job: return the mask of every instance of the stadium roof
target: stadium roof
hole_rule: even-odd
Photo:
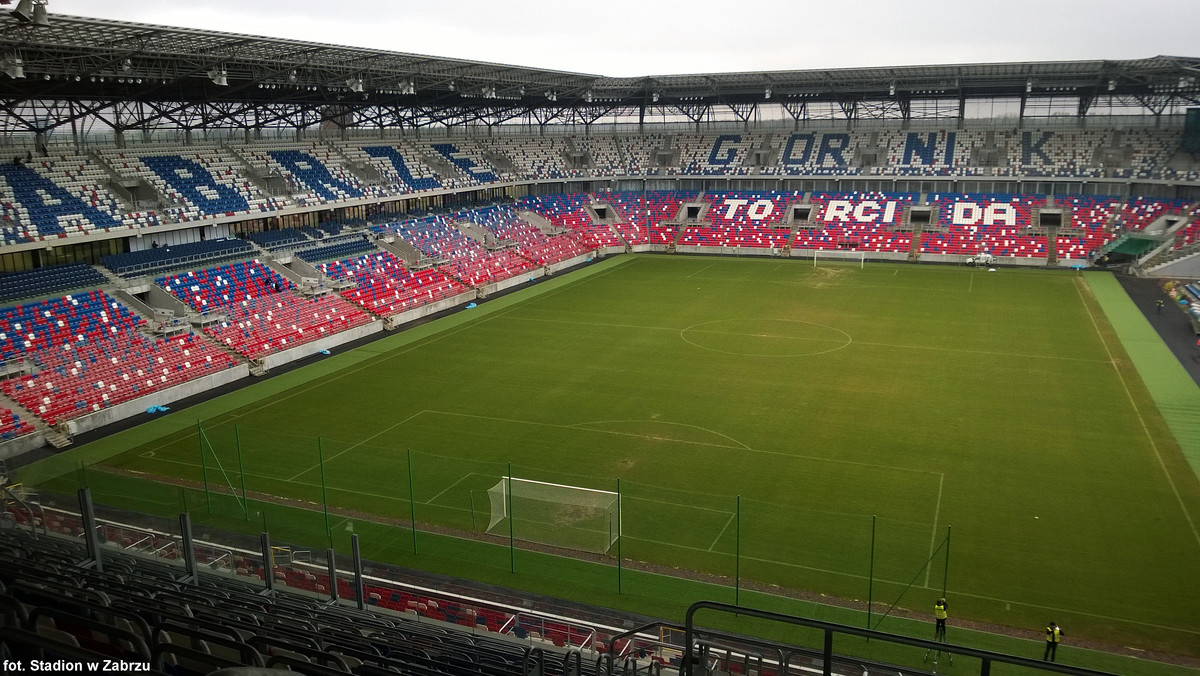
[[[1082,116],[1098,97],[1112,97],[1144,114],[1160,114],[1183,105],[1200,105],[1200,58],[1161,56],[1137,60],[1004,63],[669,75],[620,78],[247,35],[49,14],[45,25],[21,21],[8,12],[0,16],[0,102],[9,117],[6,131],[45,131],[89,116],[115,128],[302,127],[322,122],[346,126],[497,124],[512,120],[540,123],[590,123],[615,115],[645,116],[650,109],[700,120],[717,107],[746,120],[759,105],[780,105],[799,120],[813,102],[835,104],[847,120],[864,115],[909,119],[912,101],[1012,97],[1025,101],[1042,97],[1073,98]]]

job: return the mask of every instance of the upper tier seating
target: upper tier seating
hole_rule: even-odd
[[[0,303],[27,297],[59,293],[69,290],[88,287],[95,287],[107,283],[108,279],[101,273],[85,263],[71,263],[69,264],[38,268],[32,270],[8,273],[0,273]]]
[[[217,239],[148,249],[121,254],[115,254],[102,257],[102,264],[114,273],[125,276],[141,274],[150,274],[175,268],[194,264],[247,256],[253,251],[253,246],[247,241],[236,239]]]
[[[166,209],[164,215],[169,219],[184,222],[248,212],[259,213],[274,211],[286,206],[284,202],[264,195],[244,177],[237,161],[224,150],[216,147],[189,146],[174,150],[164,149],[152,151],[106,150],[100,152],[105,160],[120,174],[143,179],[150,183],[165,197],[177,205]]]
[[[537,179],[557,179],[582,176],[585,172],[575,169],[569,169],[566,164],[566,155],[567,149],[563,141],[552,138],[494,138],[481,140],[480,144],[491,153],[498,154],[510,160],[519,176]]]
[[[74,157],[62,157],[57,159],[39,158],[28,164],[0,163],[0,189],[6,194],[0,206],[0,231],[6,244],[84,235],[92,231],[109,231],[120,228],[149,227],[159,224],[154,213],[127,213],[103,185],[106,178],[102,169],[87,160]]]
[[[500,180],[496,169],[483,157],[482,153],[471,147],[468,141],[457,141],[453,143],[431,143],[429,147],[460,170],[465,177],[465,182],[459,181],[464,185],[493,183]]]
[[[853,165],[856,151],[870,146],[870,132],[798,132],[785,136],[778,135],[771,141],[771,147],[777,154],[777,161],[772,167],[763,167],[762,173],[792,175],[812,174],[817,175],[852,175],[860,173],[859,167]]]
[[[654,151],[663,149],[666,142],[665,136],[661,134],[646,134],[644,135],[616,137],[616,142],[623,148],[626,162],[627,173],[633,175],[660,175],[671,173],[670,168],[660,167],[654,158]]]
[[[363,307],[377,316],[387,317],[456,295],[467,291],[466,287],[431,268],[415,271],[408,269],[403,262],[389,252],[377,252],[350,259],[323,263],[317,266],[320,271],[335,280],[349,279],[356,283],[357,287],[340,292],[342,297]]]
[[[584,153],[590,162],[590,166],[584,173],[595,176],[610,176],[623,175],[627,173],[626,164],[622,159],[617,139],[610,136],[571,136],[573,143],[578,151]]]
[[[311,153],[299,150],[275,150],[267,153],[277,166],[293,179],[297,185],[324,200],[331,201],[364,196],[365,192],[357,180],[339,168],[328,166]]]
[[[146,321],[100,290],[0,310],[0,358],[24,357],[31,360],[37,372],[0,383],[2,391],[52,425],[234,366],[233,358],[191,333],[163,339],[150,338],[137,331]]]
[[[396,181],[406,187],[408,191],[415,192],[440,188],[442,185],[433,171],[418,161],[414,153],[402,147],[378,145],[376,146],[364,146],[360,149],[372,160],[371,164],[385,176],[393,177]]]
[[[205,332],[229,348],[252,359],[293,347],[370,322],[370,316],[335,295],[302,298],[295,295],[291,282],[256,260],[173,275],[155,280],[158,284],[196,310],[202,312],[218,311],[226,314],[226,321],[204,328]]]
[[[751,173],[752,167],[743,165],[747,162],[747,152],[760,141],[759,137],[748,134],[732,133],[730,134],[702,134],[680,135],[674,138],[679,152],[679,165],[681,173],[687,175],[742,175]]]

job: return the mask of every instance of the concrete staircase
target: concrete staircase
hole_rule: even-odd
[[[33,413],[3,393],[0,393],[0,407],[7,408],[17,413],[21,419],[30,422],[37,431],[42,433],[46,443],[58,449],[65,448],[73,443],[71,439],[60,431],[53,428],[48,425]]]

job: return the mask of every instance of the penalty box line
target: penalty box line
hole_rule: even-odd
[[[791,458],[851,465],[891,471],[898,471],[923,474],[936,478],[938,483],[931,533],[930,558],[936,549],[945,474],[941,472],[843,460],[791,454],[778,451],[751,448],[726,436],[738,446],[677,439],[661,439],[633,433],[584,427],[584,423],[565,425],[512,419],[427,409],[420,413],[472,418],[524,425],[529,425],[641,438],[650,438],[691,445],[730,449],[740,451],[785,456]],[[722,533],[727,530],[735,515],[725,510],[712,510],[731,515]],[[716,545],[715,541],[709,551]]]

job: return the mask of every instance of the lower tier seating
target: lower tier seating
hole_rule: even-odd
[[[325,274],[335,280],[349,279],[356,283],[356,287],[340,292],[343,298],[360,306],[378,316],[387,317],[435,302],[467,291],[466,287],[433,268],[415,271],[409,270],[402,261],[389,252],[379,252],[341,261],[334,261],[316,266]]]

